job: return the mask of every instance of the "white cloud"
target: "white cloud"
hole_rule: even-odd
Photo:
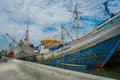
[[[70,24],[73,19],[73,14],[68,11],[68,10],[72,10],[75,8],[73,8],[75,4],[75,0],[1,0],[0,5],[0,17],[1,15],[0,22],[0,34],[3,34],[8,33],[13,36],[15,34],[17,41],[23,36],[27,26],[27,24],[25,23],[29,22],[28,18],[30,15],[31,20],[30,20],[31,23],[29,24],[30,28],[30,32],[31,40],[33,43],[38,44],[42,39],[46,39],[55,35],[59,35],[60,31],[60,25],[62,24],[66,25],[67,30],[70,31],[71,34],[74,34],[73,36],[75,37],[75,33],[74,30],[69,29],[72,25]],[[101,21],[105,19],[104,6],[101,4],[106,0],[77,0],[78,8],[79,11],[84,13],[80,15],[86,20],[80,20],[79,25],[85,27],[79,32],[80,36],[84,32],[86,31],[87,32],[94,27],[95,27],[95,21],[92,20]],[[108,7],[111,11],[115,13],[119,11],[120,7],[119,0],[110,1],[110,2]],[[56,28],[56,32],[54,32],[46,33],[41,30],[46,27],[50,27],[48,26],[54,27]],[[16,27],[16,32],[15,30]]]

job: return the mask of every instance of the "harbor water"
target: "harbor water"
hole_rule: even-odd
[[[66,69],[80,72],[92,74],[104,77],[112,78],[118,80],[120,80],[120,63],[118,63],[108,62],[104,68],[87,68],[83,70],[77,68],[77,69],[63,66],[58,65],[54,67],[58,67]],[[49,66],[51,66],[50,64]]]

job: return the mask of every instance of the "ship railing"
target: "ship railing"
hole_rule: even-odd
[[[116,18],[120,16],[120,12],[119,11],[116,15],[111,18],[110,18],[106,20],[105,21],[94,28],[89,32],[85,34],[80,38],[79,39],[79,40],[83,38],[84,37],[92,36],[90,35],[95,31],[99,29],[103,26],[109,22],[110,22]],[[107,24],[107,26],[108,26],[108,25]]]

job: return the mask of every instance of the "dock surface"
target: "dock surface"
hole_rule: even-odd
[[[34,63],[18,60],[14,59],[10,61],[5,63],[1,63],[0,66],[0,80],[114,80],[114,79],[103,77],[98,76],[84,73],[80,72],[73,71],[59,68],[53,67],[48,66],[36,63]]]

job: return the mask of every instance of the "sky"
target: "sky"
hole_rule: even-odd
[[[72,13],[68,11],[70,10],[74,10],[75,3],[76,5],[77,3],[78,11],[83,13],[81,14],[79,14],[79,27],[81,27],[79,30],[79,37],[93,29],[95,27],[104,20],[110,16],[106,15],[105,9],[103,4],[102,3],[106,1],[109,1],[108,8],[114,14],[120,11],[120,0],[0,0],[0,45],[1,49],[0,47],[1,50],[3,46],[5,49],[11,41],[11,39],[7,37],[2,37],[7,33],[12,36],[10,37],[15,37],[15,38],[18,43],[23,37],[27,28],[27,26],[29,26],[29,30],[30,40],[32,44],[39,45],[41,40],[46,39],[54,39],[52,38],[60,39],[61,27],[62,24],[68,31],[74,39],[76,38],[75,31],[74,27],[73,29],[74,23],[74,16],[76,16]],[[65,38],[67,42],[67,39],[70,40],[69,38]]]

